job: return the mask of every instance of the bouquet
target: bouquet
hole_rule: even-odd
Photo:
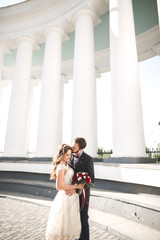
[[[92,187],[96,186],[91,182],[91,178],[87,172],[77,172],[73,177],[73,183],[78,184],[76,185],[81,184],[85,184],[85,186],[94,186]],[[78,193],[80,195],[82,194],[83,190],[80,190],[79,188]]]

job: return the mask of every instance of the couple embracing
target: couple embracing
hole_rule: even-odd
[[[79,172],[83,172],[88,173],[91,179],[92,183],[94,182],[94,170],[93,161],[92,157],[87,154],[83,151],[86,146],[86,142],[84,138],[75,138],[74,142],[72,147],[65,144],[61,144],[57,151],[57,153],[53,159],[53,169],[51,175],[51,179],[56,179],[56,187],[58,192],[52,204],[48,220],[46,232],[46,240],[73,240],[77,239],[84,240],[89,240],[89,234],[88,211],[88,206],[90,194],[90,188],[83,184],[73,184],[73,176]],[[80,190],[83,190],[83,194],[79,195],[76,193]]]

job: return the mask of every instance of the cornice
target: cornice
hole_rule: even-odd
[[[85,7],[89,8],[93,8],[94,10],[99,16],[104,14],[107,10],[107,5],[104,0],[86,0],[88,1],[80,0],[60,0],[62,1],[56,0],[31,0],[26,2],[12,6],[6,8],[0,9],[0,40],[9,41],[11,46],[15,45],[14,44],[14,39],[24,36],[29,35],[37,36],[37,34],[42,35],[40,41],[44,41],[43,35],[42,33],[45,29],[56,26],[59,23],[63,29],[68,33],[74,31],[74,27],[73,23],[69,20],[72,15],[76,12]]]
[[[153,47],[160,43],[160,39],[159,26],[157,25],[149,30],[137,36],[136,40],[137,46],[138,60],[141,61],[142,61],[155,56],[159,53],[156,52],[156,47]]]

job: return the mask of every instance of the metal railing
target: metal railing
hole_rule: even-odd
[[[146,148],[146,152],[149,156],[151,158],[155,158],[159,163],[160,159],[160,149],[158,148]],[[98,156],[100,159],[107,158],[111,158],[111,154],[113,154],[113,150],[109,150],[105,151],[107,150],[98,149],[98,153],[97,151]]]
[[[146,153],[158,153],[156,154],[160,153],[160,149],[156,148],[155,149],[153,148],[146,148]]]

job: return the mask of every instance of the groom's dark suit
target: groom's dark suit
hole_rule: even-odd
[[[94,170],[93,161],[92,157],[87,154],[84,152],[83,152],[77,162],[74,169],[73,165],[73,161],[74,157],[72,155],[71,159],[68,164],[69,164],[70,167],[73,168],[75,173],[80,172],[87,172],[91,178],[93,183],[94,181]],[[83,208],[80,213],[81,215],[82,230],[80,240],[89,240],[89,233],[88,216],[88,206],[86,202]],[[90,192],[90,188],[88,187],[86,187],[86,194],[87,200],[89,203]],[[80,195],[80,204],[81,206],[82,196],[82,195]]]

